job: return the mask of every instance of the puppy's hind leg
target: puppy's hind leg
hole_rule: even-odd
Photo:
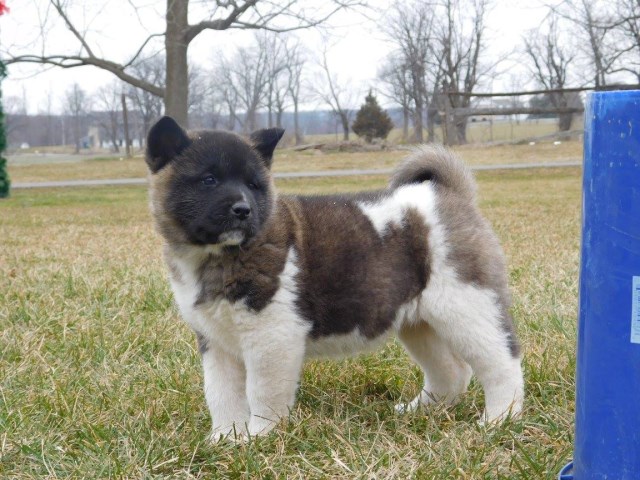
[[[497,295],[491,290],[479,288],[473,285],[457,285],[456,288],[445,288],[439,291],[427,289],[423,294],[422,305],[436,334],[449,344],[454,352],[469,364],[482,385],[485,395],[485,411],[482,419],[490,422],[499,421],[510,415],[516,416],[522,411],[524,392],[524,385],[519,353],[514,333],[507,328],[510,323],[506,309],[501,304]]]
[[[442,402],[453,405],[467,389],[472,373],[471,369],[466,362],[454,354],[448,345],[438,336],[430,325],[423,321],[419,321],[413,324],[403,326],[399,332],[399,338],[414,361],[422,368],[424,375],[424,385],[420,393],[409,404],[398,404],[395,409],[400,413],[417,410],[421,405],[427,405],[437,402]]]

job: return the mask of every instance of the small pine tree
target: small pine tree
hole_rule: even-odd
[[[4,115],[2,105],[2,96],[1,85],[0,87],[0,198],[5,198],[9,196],[10,182],[9,176],[7,170],[7,164],[6,159],[1,156],[6,146],[6,137],[4,125]],[[5,67],[2,61],[0,61],[0,84],[6,73]]]
[[[393,127],[393,122],[389,116],[379,105],[371,90],[365,99],[365,102],[357,113],[356,118],[352,125],[353,130],[359,137],[364,137],[367,142],[371,143],[374,138],[380,138],[385,139]]]

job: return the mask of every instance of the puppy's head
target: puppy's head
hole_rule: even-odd
[[[171,243],[187,243],[204,246],[211,245],[242,245],[258,233],[272,211],[274,201],[270,167],[274,149],[285,131],[278,128],[260,130],[253,133],[248,141],[233,133],[218,131],[197,131],[186,133],[171,117],[163,117],[149,131],[147,142],[146,161],[150,171],[151,207],[161,234]]]

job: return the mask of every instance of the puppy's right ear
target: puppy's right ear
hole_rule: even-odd
[[[146,161],[148,166],[152,173],[156,173],[187,147],[191,142],[186,133],[176,122],[174,119],[168,116],[163,116],[150,130],[147,138]]]

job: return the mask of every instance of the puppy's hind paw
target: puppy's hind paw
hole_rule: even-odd
[[[405,414],[414,412],[418,410],[422,405],[418,398],[412,401],[407,403],[399,403],[395,405],[394,409],[397,414]]]
[[[422,393],[408,403],[398,403],[395,407],[395,411],[401,415],[407,413],[411,413],[417,411],[424,406],[423,397],[422,399]]]

